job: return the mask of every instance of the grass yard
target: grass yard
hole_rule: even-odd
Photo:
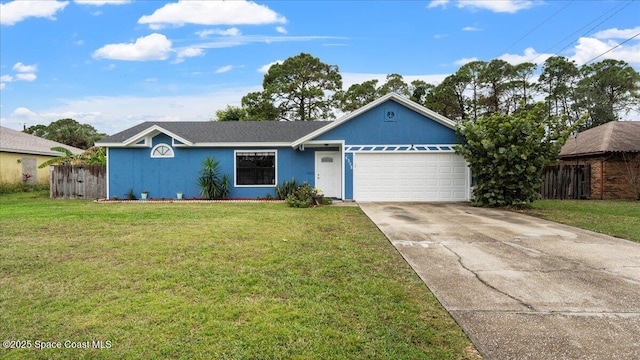
[[[318,359],[339,358],[412,359],[474,359],[479,357],[467,337],[385,238],[357,207],[323,207],[311,209],[294,209],[282,204],[249,204],[245,203],[201,204],[171,203],[157,204],[102,204],[86,201],[49,200],[43,192],[0,195],[0,340],[30,340],[31,349],[0,349],[0,359],[116,358],[121,359]],[[62,349],[34,349],[45,342],[61,342]],[[92,341],[101,341],[104,349],[72,349],[64,346],[93,346]]]
[[[524,211],[529,214],[562,223],[634,241],[640,242],[640,201],[588,200],[541,200],[533,203],[531,208]]]

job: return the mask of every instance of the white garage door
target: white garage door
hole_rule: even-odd
[[[354,153],[354,200],[359,201],[465,201],[469,199],[469,177],[466,162],[461,156],[451,153]]]

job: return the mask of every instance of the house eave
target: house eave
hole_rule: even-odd
[[[165,134],[182,143],[186,145],[193,145],[193,142],[180,136],[161,127],[162,126],[154,125],[150,127],[129,138],[122,142],[122,145],[127,146],[138,142],[144,139],[148,136],[152,137],[160,133]]]

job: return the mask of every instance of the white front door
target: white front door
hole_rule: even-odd
[[[341,179],[341,171],[342,167],[341,160],[341,153],[334,151],[319,151],[315,153],[315,188],[321,190],[326,197],[342,198]]]

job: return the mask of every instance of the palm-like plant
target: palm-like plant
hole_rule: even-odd
[[[51,150],[65,154],[60,156],[50,159],[38,166],[38,168],[43,168],[47,167],[51,165],[59,165],[57,164],[66,165],[74,165],[82,162],[82,154],[74,154],[69,150],[63,147],[52,147]]]
[[[220,176],[219,164],[219,160],[207,156],[202,163],[202,168],[200,172],[200,176],[198,179],[198,185],[200,188],[200,196],[210,199],[222,199],[227,197],[229,193],[229,178],[227,174]]]

